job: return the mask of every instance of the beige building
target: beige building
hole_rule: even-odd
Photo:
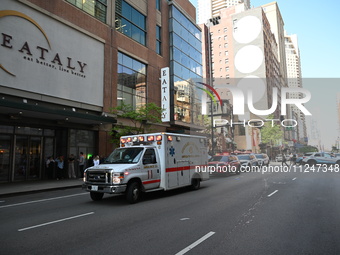
[[[220,10],[234,6],[244,3],[244,4],[248,10],[250,7],[250,0],[198,0],[197,16],[197,20],[198,24],[200,24],[207,23],[210,18],[217,17],[220,15]]]
[[[210,43],[202,49],[203,57],[203,67],[210,67],[209,63],[205,64],[205,61],[211,61],[211,70],[202,73],[204,78],[212,75],[211,81],[217,91],[221,96],[223,100],[227,102],[231,105],[235,105],[231,92],[225,90],[225,86],[234,86],[244,91],[252,90],[254,97],[254,107],[258,110],[266,110],[272,107],[273,101],[273,88],[276,87],[279,93],[281,87],[280,80],[280,70],[278,52],[278,46],[269,22],[261,7],[249,9],[243,3],[229,8],[220,9],[219,16],[211,19],[206,28],[206,34],[210,36]],[[255,128],[248,125],[237,125],[232,129],[223,129],[224,135],[227,139],[227,145],[230,139],[237,144],[238,149],[258,151],[260,142],[259,128]],[[240,122],[264,118],[249,112],[246,106],[246,112],[242,115],[226,114],[219,109],[218,104],[213,118],[221,118],[221,115],[229,121]],[[280,108],[279,104],[274,112],[274,117],[279,117],[280,113]],[[223,132],[217,129],[218,134]],[[206,43],[209,40],[201,40]]]
[[[288,87],[293,88],[302,88],[302,80],[301,67],[300,54],[298,44],[298,38],[296,34],[290,35],[285,34],[285,39],[286,57],[287,71],[287,79]],[[289,107],[291,116],[295,119],[294,116],[296,116],[296,120],[298,124],[297,127],[292,130],[291,134],[291,138],[295,143],[296,147],[303,144],[307,144],[307,132],[305,115],[294,105]],[[289,97],[298,99],[304,96],[297,92],[291,92]]]

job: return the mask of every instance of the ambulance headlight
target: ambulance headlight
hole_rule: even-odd
[[[124,174],[118,173],[113,173],[112,176],[112,183],[115,184],[120,184],[124,177]]]

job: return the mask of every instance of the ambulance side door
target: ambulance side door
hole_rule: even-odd
[[[160,184],[160,165],[159,158],[154,148],[147,148],[145,152],[142,159],[143,168],[144,176],[143,183],[144,187],[148,190],[149,189],[158,188]]]

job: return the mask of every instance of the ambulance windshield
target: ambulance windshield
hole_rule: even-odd
[[[136,148],[130,147],[128,148],[118,148],[114,150],[111,154],[104,162],[104,164],[123,164],[121,163],[131,164],[138,163],[138,162],[141,157],[143,150],[143,148]]]

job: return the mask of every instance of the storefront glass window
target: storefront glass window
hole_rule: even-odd
[[[130,5],[123,0],[116,0],[116,11],[115,26],[116,30],[138,42],[143,45],[146,45],[146,16],[145,16]]]
[[[172,84],[174,84],[174,107],[173,120],[199,125],[203,124],[200,115],[202,115],[201,107],[202,103],[202,91],[195,85],[195,79],[200,79],[202,77],[201,31],[172,4],[170,15],[170,42],[171,58],[170,60],[171,66],[170,70],[172,71],[171,76]]]
[[[0,135],[0,182],[8,181],[10,177],[9,178],[10,170],[10,160],[11,136],[9,135]]]
[[[146,72],[146,65],[141,62],[130,57],[129,56],[119,52],[118,55],[118,91],[117,95],[118,105],[122,105],[123,103],[128,105],[132,105],[135,109],[142,105],[146,103],[146,79],[147,81]]]
[[[72,4],[81,9],[87,13],[93,16],[99,20],[105,23],[106,23],[107,2],[107,1],[108,0],[68,0],[66,1]]]

